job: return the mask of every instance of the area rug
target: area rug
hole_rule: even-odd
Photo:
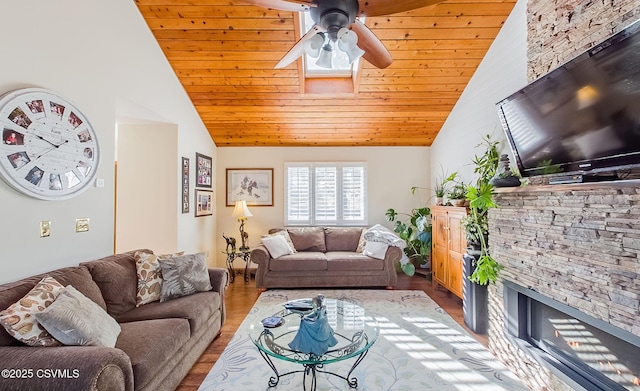
[[[512,391],[527,390],[511,372],[422,291],[394,290],[275,290],[262,293],[228,345],[201,385],[198,391],[250,391],[267,390],[272,391],[303,390],[303,377],[300,373],[283,377],[276,387],[269,387],[267,383],[274,373],[260,355],[249,337],[249,326],[253,320],[268,317],[271,307],[289,300],[312,297],[321,292],[326,297],[352,302],[373,313],[380,326],[380,336],[353,374],[358,380],[358,390],[375,391],[471,390],[492,391]],[[352,390],[345,381],[334,376],[318,374],[317,391],[341,391]],[[329,364],[332,371],[346,374],[353,363],[351,359],[343,362]],[[291,363],[276,362],[277,369],[282,373],[300,368]]]

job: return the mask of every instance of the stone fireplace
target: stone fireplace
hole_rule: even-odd
[[[535,352],[516,340],[519,333],[510,307],[515,300],[511,289],[531,293],[546,302],[554,303],[602,324],[609,334],[621,332],[631,339],[640,340],[640,180],[632,180],[604,183],[591,183],[575,185],[531,186],[498,190],[495,199],[500,207],[490,211],[490,246],[494,257],[505,266],[498,284],[490,287],[489,348],[534,390],[568,390],[579,389],[576,383],[553,370]]]

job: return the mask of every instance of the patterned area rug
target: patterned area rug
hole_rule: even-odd
[[[262,319],[270,314],[269,309],[275,305],[296,299],[312,297],[321,292],[328,298],[335,298],[356,303],[374,314],[380,326],[380,336],[362,362],[353,373],[358,380],[358,390],[375,391],[471,390],[494,391],[512,391],[527,390],[511,372],[422,291],[395,290],[272,290],[262,294],[200,387],[198,391],[266,391],[303,390],[303,376],[299,373],[281,378],[278,386],[270,388],[267,383],[274,373],[260,355],[249,337],[249,326],[254,319]],[[353,390],[341,378],[319,374],[317,381],[317,391],[340,391]],[[328,364],[329,370],[343,374],[348,372],[354,359],[343,362]],[[295,364],[277,361],[276,366],[281,373],[299,369]]]

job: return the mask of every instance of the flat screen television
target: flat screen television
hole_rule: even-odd
[[[540,78],[496,104],[500,119],[512,149],[518,167],[522,176],[530,176],[559,173],[566,178],[573,177],[603,176],[605,172],[613,173],[617,170],[640,167],[640,20]]]

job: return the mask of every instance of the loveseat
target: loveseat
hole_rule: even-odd
[[[384,287],[392,290],[397,282],[396,263],[402,258],[402,250],[395,246],[390,246],[377,258],[363,254],[363,232],[367,228],[357,227],[293,227],[288,228],[275,228],[268,231],[271,236],[285,231],[296,252],[274,258],[263,244],[253,249],[250,256],[251,261],[258,265],[255,279],[257,288],[263,290],[274,288],[354,287]]]
[[[103,309],[116,320],[121,329],[114,347],[86,346],[67,346],[35,347],[22,344],[0,327],[0,367],[3,371],[0,381],[0,390],[63,390],[68,391],[113,390],[174,390],[213,339],[218,335],[225,319],[224,294],[228,277],[227,269],[209,268],[208,273],[213,290],[200,292],[162,302],[156,301],[136,307],[137,275],[133,252],[128,252],[26,278],[15,282],[0,285],[0,311],[5,309],[20,299],[46,276],[52,277],[64,286],[70,285]]]

